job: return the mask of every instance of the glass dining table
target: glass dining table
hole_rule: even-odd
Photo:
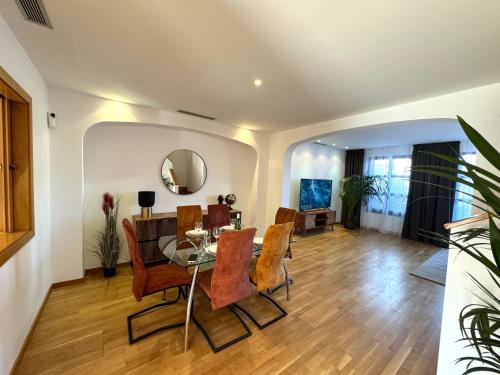
[[[216,254],[211,254],[204,250],[207,246],[203,246],[204,240],[198,247],[194,242],[186,241],[192,245],[191,247],[176,250],[170,257],[171,261],[184,268],[194,267],[186,310],[185,333],[184,351],[187,352],[189,345],[189,331],[194,293],[197,277],[200,267],[209,268],[215,264]],[[255,237],[252,250],[252,255],[257,256],[261,253],[262,247],[262,237]]]

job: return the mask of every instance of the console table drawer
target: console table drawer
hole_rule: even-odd
[[[176,229],[177,223],[175,218],[167,218],[165,219],[155,221],[158,223],[158,227],[157,231],[158,237],[176,235],[177,227]]]
[[[158,221],[139,221],[135,223],[136,227],[136,234],[139,242],[156,240],[159,238],[158,233]]]

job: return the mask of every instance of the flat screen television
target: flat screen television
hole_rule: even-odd
[[[320,179],[301,179],[300,184],[300,189],[299,210],[303,211],[312,209],[329,208],[331,204],[332,180]]]

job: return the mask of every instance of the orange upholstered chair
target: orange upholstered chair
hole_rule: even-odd
[[[275,224],[270,226],[266,231],[263,240],[263,246],[260,256],[253,258],[250,270],[250,281],[255,284],[259,295],[263,297],[272,303],[280,310],[281,314],[266,323],[261,324],[246,310],[237,305],[235,306],[242,311],[261,329],[262,329],[281,319],[287,315],[286,311],[273,299],[269,296],[260,292],[276,287],[285,283],[287,287],[287,298],[289,290],[288,285],[289,280],[284,267],[284,256],[287,250],[289,242],[289,235],[293,228],[293,223],[289,222],[284,224]]]
[[[233,304],[242,299],[249,297],[251,293],[249,278],[249,267],[251,262],[252,256],[253,239],[256,232],[256,228],[250,228],[246,229],[222,233],[218,241],[216,258],[214,268],[210,270],[199,272],[196,283],[205,293],[211,301],[212,309],[215,310],[228,306],[230,310],[238,319],[246,330],[245,334],[218,347],[215,346],[207,333],[192,314],[193,320],[203,333],[207,340],[213,351],[217,352],[250,336],[251,332],[241,318],[235,312],[233,308]]]
[[[207,206],[208,212],[208,227],[212,232],[214,227],[220,227],[225,226],[230,224],[230,210],[228,204],[216,204]]]
[[[186,240],[186,232],[195,228],[195,222],[203,222],[203,217],[202,210],[200,205],[189,205],[185,206],[177,206],[177,242],[178,246],[177,249],[182,249],[191,247],[192,245],[188,243],[180,243]]]
[[[155,329],[138,337],[133,338],[132,323],[133,319],[151,310],[164,306],[175,304],[179,299],[182,292],[181,287],[186,286],[190,286],[192,279],[187,270],[173,263],[167,264],[162,264],[155,266],[146,268],[140,256],[135,231],[129,220],[125,218],[122,223],[126,236],[132,263],[134,275],[132,289],[133,294],[138,302],[145,296],[176,287],[178,288],[178,295],[175,301],[161,303],[147,308],[131,315],[127,316],[129,345],[149,336],[164,330],[184,325],[184,321]]]
[[[295,223],[296,213],[297,215],[297,211],[298,210],[281,207],[277,210],[275,217],[275,224],[281,224],[288,223],[290,222]],[[286,258],[287,257],[291,259],[292,258],[292,254],[290,246],[292,239],[293,231],[293,227],[292,229],[289,236],[289,244],[287,248],[286,254]]]

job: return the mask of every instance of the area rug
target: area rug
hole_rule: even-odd
[[[448,257],[448,249],[441,249],[435,254],[429,258],[410,273],[415,276],[438,283],[438,284],[445,285],[447,269]]]

